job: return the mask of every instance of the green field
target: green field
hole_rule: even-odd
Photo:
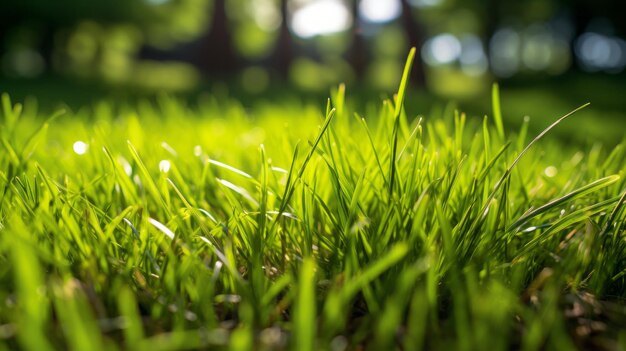
[[[423,111],[404,109],[407,69],[397,94],[387,100],[352,104],[343,85],[333,90],[326,106],[290,101],[259,104],[250,110],[234,99],[205,98],[194,108],[170,96],[128,104],[99,103],[94,106],[42,116],[32,99],[18,104],[3,94],[0,129],[0,350],[100,349],[156,350],[201,349],[258,350],[420,350],[553,350],[582,349],[617,350],[626,346],[626,149],[597,139],[589,148],[554,136],[560,129],[575,126],[578,115],[593,111],[593,105],[571,115],[574,105],[549,118],[554,123],[539,134],[532,118],[513,130],[502,116],[498,91],[494,86],[492,107],[484,119],[450,109]]]

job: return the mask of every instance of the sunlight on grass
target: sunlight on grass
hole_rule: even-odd
[[[410,53],[397,94],[372,107],[354,106],[343,84],[334,90],[324,109],[295,102],[261,106],[251,112],[238,102],[206,98],[194,109],[168,96],[130,106],[103,104],[49,119],[3,95],[0,142],[0,257],[5,263],[0,270],[0,349],[229,349],[238,350],[391,349],[544,349],[591,348],[624,340],[626,284],[626,152],[623,146],[607,149],[600,142],[587,150],[564,144],[547,133],[577,117],[568,112],[534,138],[529,136],[527,119],[519,131],[506,129],[497,86],[493,86],[493,115],[477,119],[454,110],[419,118],[403,107],[414,50]]]

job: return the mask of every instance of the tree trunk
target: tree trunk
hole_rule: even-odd
[[[359,0],[353,0],[352,5],[353,24],[352,33],[352,40],[351,45],[348,51],[347,58],[356,76],[356,80],[360,81],[364,78],[367,68],[369,60],[369,55],[365,44],[365,40],[362,35],[360,25],[360,18],[358,8]]]
[[[277,39],[271,59],[271,65],[275,71],[279,74],[281,78],[286,79],[288,78],[289,70],[291,64],[293,60],[293,42],[291,34],[288,27],[288,0],[281,0],[280,7],[280,11],[282,20]]]
[[[200,69],[211,76],[226,76],[235,71],[238,67],[238,58],[235,52],[226,12],[226,0],[214,0],[214,8],[213,12],[212,23],[208,33],[200,41],[199,47],[195,62]]]
[[[498,29],[499,25],[500,25],[499,21],[502,16],[501,15],[500,6],[501,0],[488,0],[485,2],[484,23],[484,31],[483,36],[485,39],[485,48],[489,49],[488,48],[489,41]]]
[[[44,61],[45,65],[45,70],[49,73],[54,72],[55,67],[54,66],[55,38],[56,34],[59,29],[55,24],[43,23],[41,26],[42,30],[39,45],[39,51]]]
[[[582,1],[576,1],[574,6],[573,17],[575,28],[575,33],[576,37],[580,36],[586,31],[587,27],[592,20],[595,15],[593,8],[589,7],[586,2]]]
[[[409,46],[416,48],[417,52],[411,75],[411,80],[417,85],[421,87],[425,85],[425,78],[423,62],[420,55],[420,51],[424,42],[424,31],[418,20],[416,19],[408,0],[401,0],[402,8],[402,16],[401,18],[403,26],[409,42]]]

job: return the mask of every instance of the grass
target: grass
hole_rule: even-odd
[[[517,132],[505,129],[495,86],[492,117],[473,118],[457,112],[417,118],[403,108],[410,57],[397,94],[376,107],[361,108],[350,105],[344,85],[333,91],[323,114],[314,106],[291,104],[261,106],[250,112],[237,102],[208,99],[193,109],[165,95],[155,104],[145,102],[131,106],[100,103],[92,108],[56,114],[43,123],[34,103],[13,104],[6,94],[2,100],[0,182],[0,349],[140,350],[215,349],[247,350],[440,349],[617,349],[626,347],[626,306],[626,152],[623,145],[607,150],[599,143],[585,151],[564,145],[547,133],[577,117],[567,114],[533,139],[527,120]]]

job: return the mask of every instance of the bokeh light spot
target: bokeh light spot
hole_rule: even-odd
[[[510,77],[519,71],[521,43],[521,39],[518,33],[514,30],[510,28],[504,28],[497,31],[490,40],[490,59],[492,72],[500,77]]]
[[[303,38],[309,38],[314,36],[332,34],[346,30],[352,25],[352,17],[343,1],[333,0],[320,0],[308,3],[299,9],[293,14],[291,22],[291,28],[296,35]]]
[[[402,10],[401,5],[399,0],[387,0],[383,1],[379,0],[361,0],[359,4],[359,13],[365,21],[376,23],[383,23],[391,21],[400,16]]]
[[[84,142],[79,140],[80,141],[76,141],[73,145],[73,150],[76,154],[81,155],[85,154],[88,150],[89,146],[88,144]]]
[[[270,32],[276,30],[280,25],[282,20],[279,12],[277,7],[273,5],[273,0],[255,0],[250,2],[249,12],[253,19],[255,23],[261,30]]]
[[[165,173],[169,172],[171,165],[171,164],[169,160],[161,160],[159,163],[159,170],[164,173]]]
[[[626,42],[618,38],[612,37],[590,32],[580,35],[576,43],[575,52],[577,57],[583,68],[588,71],[597,71],[602,70],[613,73],[620,72],[626,65]]]
[[[477,76],[484,74],[488,69],[488,62],[480,38],[472,34],[464,36],[461,40],[461,52],[460,57],[461,69],[466,75]]]
[[[422,8],[432,7],[437,6],[441,4],[443,0],[409,0],[410,4],[417,7]],[[378,1],[382,1],[384,0],[380,0]]]
[[[453,35],[445,32],[444,34],[440,34],[428,40],[424,45],[422,49],[422,56],[425,62],[434,66],[453,62],[458,59],[461,53],[461,44],[457,38]]]
[[[557,175],[558,171],[556,167],[552,166],[548,166],[544,171],[544,174],[548,177],[553,177]]]

